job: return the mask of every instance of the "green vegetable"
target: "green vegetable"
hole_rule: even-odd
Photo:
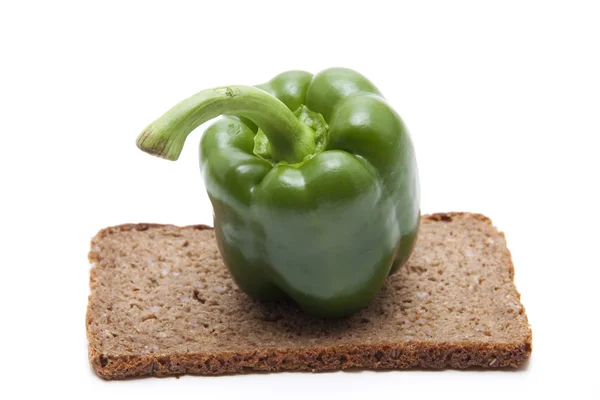
[[[146,128],[137,141],[138,148],[149,153],[176,161],[189,133],[201,124],[220,115],[225,115],[205,131],[200,144],[201,169],[214,211],[215,233],[222,258],[239,287],[253,298],[268,300],[290,298],[306,311],[316,316],[335,317],[349,315],[368,305],[381,288],[388,274],[395,272],[410,257],[416,238],[420,220],[418,172],[412,141],[400,117],[384,99],[373,84],[357,72],[341,68],[331,68],[314,75],[300,71],[284,72],[265,84],[256,86],[230,86],[204,90],[178,104]]]

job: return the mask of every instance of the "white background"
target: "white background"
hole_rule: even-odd
[[[2,2],[0,9],[0,195],[1,398],[23,398],[27,395],[85,399],[154,398],[315,398],[383,396],[390,398],[516,398],[566,393],[576,398],[599,398],[598,367],[598,252],[598,138],[600,134],[600,14],[597,2],[428,2],[399,3],[302,1],[269,3],[252,0],[154,4],[149,2]],[[423,212],[468,211],[486,213],[506,235],[516,268],[515,280],[533,328],[533,356],[527,366],[518,371],[422,371],[307,374],[290,373],[219,377],[192,377],[105,382],[96,377],[88,365],[84,318],[89,288],[87,255],[90,237],[105,226],[130,222],[211,223],[211,209],[199,174],[197,149],[201,128],[191,135],[179,161],[173,163],[146,155],[135,147],[135,138],[144,127],[178,101],[202,89],[225,84],[256,84],[290,68],[316,72],[332,65],[354,68],[373,80],[406,121],[414,139],[420,168]]]

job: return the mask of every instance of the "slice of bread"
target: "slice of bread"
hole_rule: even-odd
[[[104,229],[93,238],[89,257],[91,264],[91,287],[87,315],[87,333],[91,366],[101,378],[112,379],[152,375],[213,374],[292,370],[318,371],[357,368],[372,369],[501,367],[519,367],[530,357],[532,338],[526,315],[513,281],[513,264],[503,234],[496,230],[489,219],[479,214],[451,213],[424,216],[415,251],[406,265],[390,278],[371,305],[354,316],[338,320],[325,320],[309,317],[289,303],[266,304],[254,301],[236,288],[220,258],[212,229],[205,226],[180,227],[150,224],[124,225]]]

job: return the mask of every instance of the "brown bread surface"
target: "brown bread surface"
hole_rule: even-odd
[[[503,234],[496,230],[489,219],[479,214],[449,213],[424,216],[415,250],[407,264],[391,277],[369,307],[357,314],[341,320],[325,320],[309,317],[290,304],[260,304],[238,290],[221,260],[212,229],[205,226],[180,227],[149,224],[123,225],[104,229],[93,238],[89,258],[92,264],[90,282],[91,289],[86,320],[90,362],[95,372],[104,379],[192,374],[206,375],[263,371],[301,370],[318,371],[358,368],[368,369],[451,368],[481,367],[488,368],[519,367],[530,357],[532,336],[526,315],[513,281],[513,264]]]

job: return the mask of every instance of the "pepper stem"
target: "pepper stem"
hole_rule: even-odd
[[[274,161],[285,161],[289,163],[296,163],[301,161],[308,155],[313,153],[315,148],[314,131],[304,124],[277,98],[262,90],[249,86],[228,86],[204,90],[180,102],[148,126],[137,138],[137,146],[145,152],[171,160],[177,160],[181,152],[187,136],[199,125],[222,114],[238,115],[250,119],[266,134],[271,146],[271,153]]]

